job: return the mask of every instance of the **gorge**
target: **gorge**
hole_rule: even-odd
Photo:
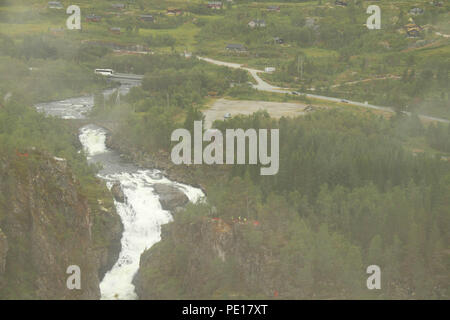
[[[200,189],[172,181],[164,177],[158,169],[143,169],[129,162],[124,161],[116,151],[107,148],[105,143],[107,134],[107,130],[95,125],[87,125],[80,129],[79,139],[90,163],[100,164],[102,168],[98,174],[100,178],[106,181],[108,189],[119,183],[125,197],[123,202],[114,200],[116,210],[121,219],[124,228],[121,240],[121,250],[118,258],[114,265],[105,275],[100,284],[101,299],[138,299],[134,289],[133,278],[139,267],[140,256],[142,252],[160,240],[161,225],[168,223],[173,219],[170,212],[161,208],[160,197],[155,190],[155,185],[162,185],[181,190],[191,202],[196,202],[205,195]],[[38,110],[50,115],[54,115],[67,119],[82,119],[87,112],[92,108],[93,99],[85,97],[38,105]],[[130,87],[137,83],[121,85],[119,92],[123,94],[127,92]],[[104,92],[111,95],[111,90]]]

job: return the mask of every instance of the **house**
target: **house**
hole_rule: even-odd
[[[100,22],[102,18],[103,17],[93,14],[89,14],[90,15],[87,15],[85,20],[87,21],[85,22]]]
[[[340,6],[347,6],[347,3],[344,1],[336,0],[335,3],[335,5]]]
[[[424,10],[420,8],[416,7],[412,9],[408,12],[412,15],[420,15],[424,13]]]
[[[223,4],[221,3],[223,2],[217,1],[210,1],[209,3],[208,1],[207,7],[211,9],[217,9],[215,10],[222,9]]]
[[[278,37],[274,37],[273,40],[275,44],[283,44],[284,42],[284,40],[282,38]]]
[[[420,33],[420,31],[416,29],[410,29],[412,30],[407,30],[407,33],[408,37],[412,38],[416,38],[419,37]]]
[[[121,28],[119,27],[111,27],[109,30],[111,33],[120,35],[121,33]]]
[[[64,8],[62,4],[58,1],[50,1],[52,2],[48,2],[48,8],[51,9],[62,9]]]
[[[305,107],[304,111],[306,112],[310,112],[315,111],[315,107],[311,105],[307,105],[307,107]]]
[[[154,18],[153,16],[148,14],[143,14],[145,15],[140,15],[139,19],[142,21],[147,22],[154,22]]]
[[[226,46],[226,50],[240,52],[244,52],[248,50],[241,44],[229,44]]]
[[[266,44],[283,44],[284,42],[285,41],[281,38],[279,37],[275,37],[269,40],[265,41]]]
[[[280,8],[279,6],[275,6],[271,5],[273,6],[268,6],[267,9],[267,11],[274,12],[280,12]]]
[[[111,4],[111,7],[116,10],[122,10],[126,8],[126,5],[122,3],[114,3],[116,4]]]
[[[265,20],[256,19],[251,21],[248,24],[248,25],[250,28],[261,27],[266,27],[266,23]]]
[[[167,11],[167,15],[172,16],[176,15],[174,16],[180,15],[182,14],[182,10],[181,9],[173,8],[168,8]]]
[[[405,25],[405,27],[404,27],[409,38],[410,37],[417,37],[419,36],[422,29],[421,27],[414,23],[410,23],[410,24]]]

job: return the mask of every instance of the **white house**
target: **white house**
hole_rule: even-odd
[[[250,28],[261,27],[266,27],[266,23],[265,20],[256,19],[251,21],[248,24],[248,25]]]
[[[64,8],[62,4],[58,1],[50,1],[52,2],[48,2],[48,8],[51,9],[62,9]]]

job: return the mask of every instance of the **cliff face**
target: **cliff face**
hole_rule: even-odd
[[[101,217],[89,207],[87,199],[82,193],[81,187],[64,160],[35,152],[8,162],[0,160],[0,244],[0,298],[7,299],[96,299],[100,298],[99,279],[112,264],[120,249],[120,235],[122,230],[120,220],[115,212],[110,212],[105,208]],[[66,283],[67,279],[70,275],[65,272],[70,265],[79,265],[81,272],[81,290],[68,290]],[[102,242],[97,239],[102,232]]]
[[[252,228],[259,228],[251,223],[226,223],[222,220],[203,217],[194,222],[182,223],[175,222],[162,226],[162,241],[143,253],[140,262],[140,268],[134,280],[136,291],[140,299],[211,299],[252,297],[267,298],[273,297],[273,293],[280,284],[273,275],[274,267],[271,263],[270,252],[260,245],[257,249],[251,245],[252,241],[244,235],[252,234]],[[169,256],[168,249],[172,252]]]
[[[4,285],[3,276],[5,271],[6,263],[6,257],[8,250],[8,245],[6,237],[0,228],[0,288]]]

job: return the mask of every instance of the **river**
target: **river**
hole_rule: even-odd
[[[122,203],[115,201],[116,210],[122,221],[124,229],[121,241],[122,248],[116,263],[105,275],[100,284],[101,299],[133,299],[137,298],[132,280],[139,268],[140,254],[161,240],[161,226],[173,220],[171,214],[161,208],[158,195],[154,193],[153,186],[156,183],[172,184],[185,193],[191,202],[195,202],[204,197],[203,193],[200,189],[172,181],[163,176],[159,170],[153,169],[142,169],[132,163],[124,161],[116,151],[108,149],[105,145],[107,130],[92,124],[88,124],[80,129],[79,139],[87,155],[88,162],[101,164],[102,168],[97,175],[105,181],[109,189],[115,182],[119,182],[126,197],[126,201]],[[37,110],[53,116],[69,119],[83,119],[93,106],[93,96],[87,96],[40,104],[36,105]],[[119,91],[122,95],[127,93],[131,87],[138,83],[126,83],[121,85]],[[112,90],[108,90],[103,93],[107,95],[112,94]]]

